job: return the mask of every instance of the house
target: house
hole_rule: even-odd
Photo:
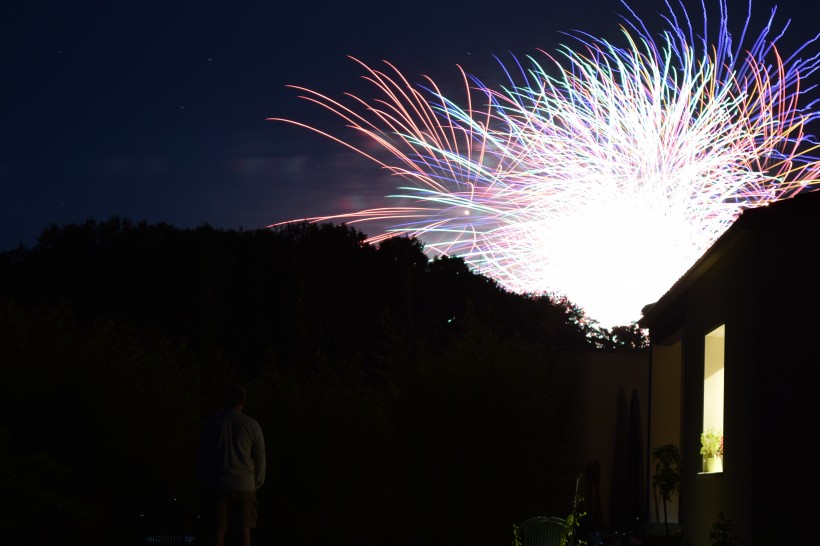
[[[653,447],[675,442],[682,450],[681,489],[671,508],[670,520],[680,523],[685,543],[701,546],[713,544],[708,535],[721,512],[734,524],[735,544],[783,546],[820,543],[820,531],[814,518],[820,516],[820,471],[813,462],[820,415],[820,289],[816,272],[820,258],[820,191],[815,191],[746,211],[658,301],[645,307],[638,325],[649,329],[651,341],[649,444]],[[723,432],[725,443],[722,470],[708,471],[700,451],[700,434],[709,427]]]

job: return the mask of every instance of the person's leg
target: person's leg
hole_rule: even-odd
[[[258,502],[255,491],[252,492],[242,492],[238,495],[239,501],[240,524],[241,532],[240,540],[241,546],[251,546],[251,530],[257,526],[258,514]]]
[[[225,542],[225,538],[227,530],[228,529],[224,527],[218,526],[215,528],[214,541],[214,546],[224,546]]]
[[[251,546],[251,529],[248,527],[243,527],[241,537],[241,546]]]
[[[215,504],[213,528],[214,532],[214,546],[224,546],[226,536],[229,526],[230,502],[230,498],[229,494],[223,493],[219,493],[215,495]]]

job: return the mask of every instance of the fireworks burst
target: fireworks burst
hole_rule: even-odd
[[[749,48],[743,45],[751,13],[751,4],[739,43],[733,43],[724,0],[720,1],[720,20],[714,41],[708,39],[706,13],[699,39],[686,12],[667,6],[667,30],[654,38],[630,8],[621,29],[624,46],[583,33],[569,34],[573,45],[502,64],[508,80],[492,88],[459,68],[465,91],[459,102],[447,95],[429,78],[414,86],[392,64],[380,71],[358,61],[379,93],[374,101],[348,95],[348,104],[302,87],[303,97],[338,115],[358,138],[344,139],[301,122],[271,117],[313,130],[369,158],[404,181],[393,196],[403,205],[306,220],[355,222],[390,221],[393,227],[368,239],[372,244],[396,235],[412,235],[422,240],[429,255],[461,256],[470,266],[515,292],[566,296],[602,326],[625,325],[638,320],[642,306],[656,300],[700,257],[746,208],[761,206],[817,186],[820,172],[816,141],[805,129],[817,116],[803,83],[818,68],[819,54],[804,54],[817,36],[787,58],[776,47],[782,33],[771,35],[775,12]],[[363,136],[380,151],[357,144]]]

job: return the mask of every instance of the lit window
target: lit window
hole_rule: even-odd
[[[723,454],[723,424],[724,402],[724,363],[725,341],[725,325],[722,325],[705,335],[704,367],[703,426],[702,446],[708,453],[702,451],[704,462],[703,471],[708,472],[722,472]],[[714,440],[715,436],[719,437],[720,453],[715,453],[716,457],[708,457],[714,451]],[[709,442],[710,437],[713,442]]]

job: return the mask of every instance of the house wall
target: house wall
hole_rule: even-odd
[[[624,530],[634,524],[629,514],[636,510],[645,520],[648,509],[647,484],[648,460],[649,381],[650,357],[649,351],[568,349],[555,350],[556,376],[568,389],[572,389],[578,428],[573,468],[568,469],[573,477],[583,472],[587,477],[591,464],[597,463],[599,480],[596,496],[586,489],[582,493],[589,503],[588,516],[597,528]],[[630,443],[630,419],[633,402],[638,409],[634,418],[638,429],[637,438],[633,436]],[[635,510],[629,507],[636,500],[639,505]],[[636,469],[630,470],[636,464],[635,456],[639,458]]]
[[[751,317],[749,292],[746,284],[749,257],[753,255],[753,240],[746,238],[735,246],[689,290],[686,305],[686,324],[682,341],[684,390],[683,419],[681,440],[682,458],[682,482],[680,500],[680,517],[685,539],[695,545],[710,545],[709,533],[721,510],[741,528],[748,531],[750,507],[750,485],[743,476],[748,476],[749,458],[737,456],[738,451],[747,451],[741,447],[749,442],[748,431],[741,430],[743,420],[750,417],[752,376],[749,351],[746,341]],[[703,430],[703,403],[705,335],[725,323],[725,343],[724,366],[725,379],[723,428],[726,439],[723,473],[704,474],[700,452],[700,436]]]
[[[680,339],[666,341],[668,345],[653,344],[651,362],[651,397],[650,401],[651,417],[649,424],[649,443],[650,449],[669,444],[674,444],[680,448],[681,442],[683,366],[682,357],[682,344]],[[650,487],[650,522],[659,523],[664,521],[663,502]],[[666,507],[666,518],[669,523],[679,523],[679,495],[673,495]],[[654,474],[654,466],[650,457],[650,475]]]
[[[809,522],[815,522],[820,509],[817,493],[820,482],[814,459],[798,446],[807,444],[800,439],[813,438],[820,412],[820,291],[815,285],[813,272],[820,260],[820,212],[793,231],[772,230],[761,235],[758,242],[758,255],[771,257],[759,266],[763,276],[756,277],[758,298],[756,319],[750,323],[751,351],[755,363],[752,419],[743,424],[748,430],[749,440],[742,448],[753,455],[748,477],[754,488],[751,518],[752,545],[762,545],[818,543],[818,539]],[[781,453],[794,453],[793,462],[783,464]],[[776,280],[777,289],[768,290],[764,279]],[[745,457],[745,452],[736,453],[733,448],[733,458]]]

